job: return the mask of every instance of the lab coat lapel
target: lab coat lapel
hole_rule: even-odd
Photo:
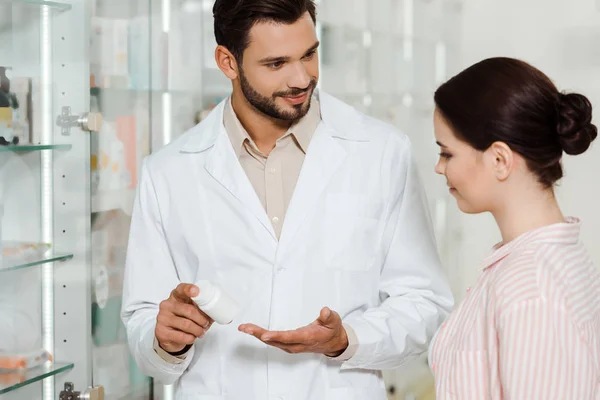
[[[370,140],[367,134],[361,126],[363,118],[351,107],[323,92],[317,91],[321,106],[322,121],[319,125],[312,139],[293,195],[288,208],[281,234],[278,254],[282,254],[292,242],[307,215],[324,192],[330,179],[346,158],[346,150],[340,145],[339,140],[366,142]],[[181,144],[181,151],[185,153],[199,153],[212,149],[206,158],[204,166],[207,172],[228,191],[239,200],[241,206],[250,211],[276,242],[277,237],[265,211],[254,189],[235,154],[223,123],[223,115],[226,99],[214,109],[208,118],[195,127],[186,141]]]
[[[235,154],[233,147],[222,123],[215,128],[220,130],[213,148],[207,158],[204,167],[209,174],[234,196],[238,199],[243,207],[247,208],[269,233],[276,242],[277,237],[265,211],[252,185]]]
[[[317,129],[310,143],[296,187],[288,208],[281,234],[278,255],[283,254],[292,243],[299,229],[304,222],[306,216],[323,195],[330,180],[346,158],[346,151],[333,136],[333,131],[322,122]]]

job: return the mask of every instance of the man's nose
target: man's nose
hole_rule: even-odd
[[[292,88],[305,89],[309,87],[311,82],[311,77],[308,73],[303,63],[297,63],[294,68],[292,74],[288,83],[288,87]]]

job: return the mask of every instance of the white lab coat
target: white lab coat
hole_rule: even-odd
[[[132,219],[123,296],[123,319],[127,329],[130,349],[143,372],[166,384],[177,382],[177,399],[216,400],[375,400],[387,398],[379,370],[398,367],[425,351],[432,336],[453,306],[453,299],[439,261],[423,192],[414,167],[409,139],[393,127],[366,116],[323,92],[319,94],[322,120],[312,139],[278,240],[265,211],[234,152],[222,122],[224,101],[202,122],[167,147],[149,157],[144,161]],[[213,325],[204,338],[198,339],[183,363],[176,365],[165,362],[153,350],[154,331],[159,305],[180,282],[192,283],[201,278],[217,282],[243,306],[240,316],[228,326]],[[295,329],[315,320],[324,305],[334,309],[355,331],[360,345],[352,359],[342,362],[315,354],[287,354],[237,330],[240,323],[253,323],[271,330]]]

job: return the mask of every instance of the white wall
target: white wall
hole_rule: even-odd
[[[519,58],[531,63],[549,75],[560,89],[578,91],[588,96],[596,108],[594,121],[600,126],[600,1],[591,0],[466,0],[463,12],[461,58],[464,68],[487,57],[504,56]],[[600,138],[588,153],[575,157],[569,157],[564,160],[565,176],[556,192],[564,213],[580,217],[583,221],[582,238],[596,264],[600,266],[600,247],[597,242],[600,232]],[[455,225],[449,228],[459,231],[454,243],[454,266],[451,270],[460,275],[452,276],[459,300],[467,287],[472,285],[479,272],[478,265],[500,237],[493,219],[490,215],[473,216],[461,215]]]

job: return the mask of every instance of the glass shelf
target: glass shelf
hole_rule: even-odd
[[[145,96],[152,95],[161,95],[166,93],[176,95],[188,95],[195,94],[195,92],[191,90],[188,91],[180,89],[162,89],[154,88],[150,89],[130,88],[97,87],[92,87],[94,88],[90,88],[90,96],[101,96],[104,94],[112,94],[122,96],[126,94],[135,95],[141,95]]]
[[[75,364],[69,363],[53,363],[48,366],[42,366],[25,370],[4,370],[0,369],[0,395],[13,391],[51,376],[53,376],[69,370],[73,368]]]
[[[0,0],[0,4],[25,4],[43,6],[47,6],[52,8],[56,10],[63,11],[69,10],[72,8],[71,4],[67,3],[53,1],[37,0]]]
[[[14,152],[12,153],[21,152],[27,152],[47,150],[70,150],[73,146],[65,144],[51,145],[41,145],[27,144],[25,145],[18,145],[0,146],[0,153],[5,152]]]
[[[73,254],[64,254],[62,255],[55,255],[43,257],[37,259],[33,257],[27,258],[23,258],[19,259],[4,257],[0,264],[0,273],[8,271],[12,271],[49,263],[56,262],[60,262],[69,260],[73,258]]]

